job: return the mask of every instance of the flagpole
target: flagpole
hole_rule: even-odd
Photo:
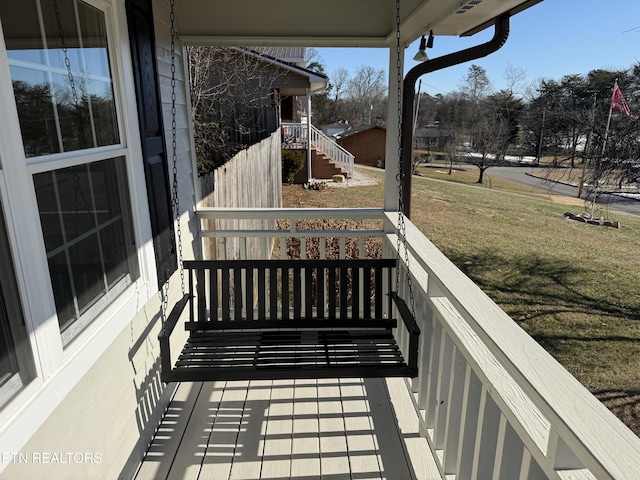
[[[608,132],[609,130],[613,107],[613,102],[610,102],[610,109],[606,126],[605,135],[602,149],[602,153],[601,156],[604,157],[606,145],[608,137]],[[617,86],[617,79],[615,79],[614,90],[613,89],[614,93]]]

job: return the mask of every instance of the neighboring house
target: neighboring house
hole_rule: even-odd
[[[430,29],[437,35],[464,35],[484,28],[506,12],[515,13],[535,2],[516,0],[473,0],[462,7],[459,0],[413,0],[409,2],[325,0],[318,9],[293,8],[289,0],[26,0],[0,3],[0,362],[0,475],[6,479],[131,478],[144,458],[164,467],[170,449],[182,439],[177,426],[188,420],[183,407],[199,394],[196,382],[186,390],[161,382],[158,336],[168,309],[182,297],[179,259],[201,259],[201,196],[196,183],[196,159],[184,45],[319,45],[335,47],[371,46],[388,50],[390,65],[403,65],[404,48]],[[440,479],[461,464],[470,478],[624,478],[637,478],[638,439],[628,431],[434,247],[407,219],[407,260],[410,254],[420,326],[424,331],[421,377],[408,384],[422,423],[409,437],[428,435],[435,459],[442,462]],[[370,230],[383,240],[385,252],[392,256],[397,232],[390,227],[398,204],[397,162],[387,159],[384,208],[355,212],[358,219],[378,219],[386,230]],[[389,117],[387,152],[398,152],[397,95],[401,87],[396,75],[390,75]],[[221,424],[212,456],[234,452],[222,440],[229,436]],[[202,389],[203,422],[214,414],[216,400]],[[362,427],[358,422],[351,434],[336,430],[355,455],[364,452],[352,447]],[[257,459],[258,431],[237,455]],[[190,440],[206,444],[211,428],[197,423]],[[388,403],[380,422],[401,430]],[[180,474],[210,461],[194,453]],[[238,400],[221,423],[240,417],[244,400]],[[314,89],[307,74],[304,81],[283,96]],[[378,446],[371,443],[358,461],[370,456],[378,466]],[[253,402],[255,415],[263,415],[271,400]],[[306,441],[289,448],[302,448],[296,460],[307,462]],[[349,218],[350,209],[340,209],[325,218]],[[163,447],[147,452],[156,431]],[[290,450],[273,454],[274,462],[294,455]],[[365,405],[362,389],[350,405]],[[431,456],[425,437],[419,457]],[[303,209],[293,220],[320,212]],[[166,430],[157,430],[164,416],[170,421]],[[291,443],[295,435],[275,433]],[[393,461],[405,456],[399,445]],[[361,414],[350,409],[349,420]],[[245,213],[263,216],[256,208]]]
[[[291,121],[297,116],[296,97],[306,98],[311,92],[323,91],[327,85],[327,77],[310,71],[303,67],[306,61],[304,48],[279,48],[214,48],[205,57],[213,64],[208,70],[192,68],[194,72],[207,72],[196,85],[203,94],[203,100],[199,99],[196,134],[196,142],[201,141],[199,153],[201,158],[199,164],[200,170],[208,170],[223,164],[238,152],[266,138],[278,129],[282,121]],[[286,61],[273,55],[281,55],[293,62]],[[303,107],[308,103],[303,101]]]
[[[340,121],[336,122],[322,126],[321,129],[323,133],[329,137],[334,137],[339,134],[340,134],[349,129],[350,125],[346,122]]]
[[[271,69],[275,69],[275,86],[279,95],[281,106],[281,120],[287,122],[296,120],[296,97],[310,98],[314,94],[323,92],[328,85],[328,76],[306,69],[306,58],[305,49],[301,47],[286,48],[282,47],[251,47],[242,49],[258,56]],[[303,109],[308,117],[308,113],[305,101]]]
[[[338,143],[344,148],[354,155],[354,160],[356,164],[364,165],[383,168],[385,164],[386,134],[386,128],[372,125],[362,125],[357,127],[351,128],[335,136]]]
[[[425,127],[417,128],[414,134],[414,147],[418,150],[443,150],[455,140],[455,129],[449,128],[436,123]]]

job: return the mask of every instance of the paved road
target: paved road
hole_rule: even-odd
[[[578,189],[579,188],[568,185],[546,181],[527,174],[537,175],[540,169],[529,167],[492,167],[485,172],[485,175],[501,178],[527,185],[545,189],[557,194],[576,198]],[[609,208],[612,210],[617,210],[635,215],[640,215],[640,201],[615,195],[604,194],[599,197],[598,204],[603,208]],[[581,198],[586,198],[587,193],[586,190]],[[468,168],[476,168],[472,166]]]

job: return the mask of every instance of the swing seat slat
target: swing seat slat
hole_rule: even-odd
[[[189,277],[189,292],[176,304],[159,335],[162,361],[161,377],[164,382],[269,379],[405,377],[417,377],[417,364],[419,329],[404,301],[391,288],[392,272],[396,264],[392,259],[356,259],[350,260],[262,260],[186,261],[183,266]],[[171,360],[170,337],[188,304],[189,318],[184,324],[189,336],[175,363]],[[400,328],[408,330],[408,362],[404,356],[393,334]],[[394,301],[403,322],[388,317]]]

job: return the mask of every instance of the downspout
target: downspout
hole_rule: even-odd
[[[402,116],[401,132],[402,190],[405,217],[410,218],[411,204],[412,164],[411,152],[412,154],[413,133],[412,129],[414,112],[415,86],[418,78],[425,74],[486,56],[500,49],[507,40],[509,33],[509,20],[510,16],[508,13],[496,18],[495,23],[495,33],[491,40],[483,44],[426,61],[412,68],[405,77],[403,85]]]

